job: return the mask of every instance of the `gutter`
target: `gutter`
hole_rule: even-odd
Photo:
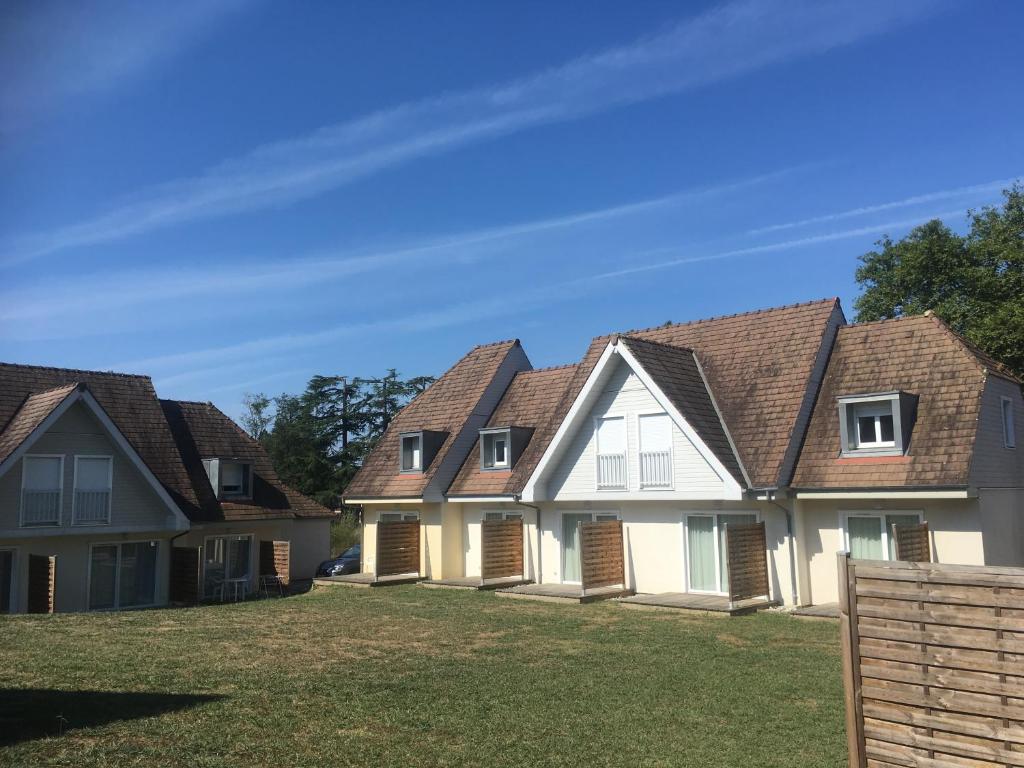
[[[787,533],[790,567],[791,595],[792,604],[796,607],[799,603],[798,596],[796,561],[795,540],[793,522],[793,514],[792,510],[780,504],[776,500],[776,492],[769,491],[765,493],[767,501],[783,511],[786,517]]]
[[[537,544],[537,564],[536,583],[541,583],[542,573],[542,534],[541,521],[542,513],[541,508],[521,501],[521,494],[516,494],[511,498],[514,504],[534,510],[536,514]]]

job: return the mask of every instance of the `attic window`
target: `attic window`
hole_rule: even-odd
[[[510,431],[506,430],[482,432],[482,468],[487,469],[507,469],[510,465]]]
[[[401,472],[421,472],[423,468],[422,455],[422,433],[413,433],[400,436],[400,441],[401,445],[400,450],[400,468]]]
[[[1001,397],[1001,411],[1004,442],[1004,447],[1010,449],[1015,447],[1015,429],[1013,407],[1013,401],[1008,397]]]
[[[220,468],[220,489],[222,498],[242,498],[251,496],[251,464],[232,461],[222,461]]]
[[[916,414],[917,396],[902,392],[885,393],[839,397],[841,454],[847,456],[871,455],[876,456],[894,456],[903,455],[909,445],[911,432]]]

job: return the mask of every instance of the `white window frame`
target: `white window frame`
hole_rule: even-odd
[[[644,410],[636,412],[635,416],[637,440],[638,486],[641,491],[656,492],[674,491],[675,470],[674,459],[674,436],[673,431],[676,427],[670,415],[665,410]],[[641,418],[647,416],[663,416],[669,421],[669,484],[665,486],[644,486],[640,455],[644,452],[641,427],[640,429]],[[627,447],[628,445],[628,433],[627,435]]]
[[[72,501],[72,526],[90,526],[109,525],[111,521],[113,492],[113,469],[114,459],[113,455],[85,454],[75,454],[74,459]],[[106,459],[108,463],[108,492],[106,516],[105,521],[78,522],[77,517],[78,466],[80,459]]]
[[[682,539],[683,591],[687,593],[720,596],[728,596],[727,592],[722,590],[720,541],[719,528],[719,515],[754,515],[756,524],[762,522],[761,510],[744,510],[722,509],[724,510],[682,512]],[[690,517],[711,517],[713,521],[713,534],[715,553],[715,576],[717,591],[692,589],[690,585],[688,536],[689,530],[689,521]]]
[[[258,565],[257,556],[256,537],[254,533],[221,533],[219,534],[209,534],[204,537],[203,544],[202,560],[203,564],[201,585],[202,599],[207,600],[212,599],[212,595],[206,595],[206,578],[207,560],[206,553],[208,549],[210,540],[219,538],[230,539],[248,538],[250,541],[247,590],[254,582]],[[229,561],[226,555],[225,562],[225,574],[230,570]],[[228,554],[229,550],[227,548],[224,553]]]
[[[560,555],[560,583],[572,585],[581,585],[582,581],[566,581],[564,575],[566,571],[565,566],[565,558],[566,552],[563,538],[564,526],[563,517],[568,514],[576,516],[586,515],[590,515],[590,522],[605,522],[597,520],[597,516],[608,517],[622,521],[621,510],[591,510],[585,509],[581,510],[565,509],[559,511],[559,521],[558,536]]]
[[[10,552],[12,556],[11,561],[11,574],[9,601],[9,610],[8,615],[13,614],[18,612],[17,598],[18,594],[19,556],[19,548],[15,546],[1,546],[0,552]],[[0,616],[5,615],[0,612]]]
[[[482,521],[509,520],[524,520],[523,512],[516,510],[495,510],[484,510],[483,513]],[[500,515],[500,518],[488,518],[488,515]]]
[[[45,529],[62,527],[63,523],[64,468],[65,455],[61,454],[25,454],[22,458],[22,479],[19,500],[19,527]],[[24,501],[26,468],[27,460],[35,458],[60,459],[59,477],[60,481],[57,519],[55,523],[26,523],[24,519]]]
[[[420,516],[419,511],[390,510],[379,513],[378,522],[399,522],[420,521]],[[385,519],[385,516],[399,516],[399,519]]]
[[[1001,396],[1000,401],[1000,418],[1002,427],[1004,448],[1008,449],[1012,449],[1016,448],[1014,413],[1014,403],[1011,397]]]
[[[854,434],[854,445],[856,450],[887,448],[895,448],[897,443],[895,432],[897,424],[893,409],[900,404],[896,400],[880,400],[855,403],[849,405],[852,410]],[[861,441],[859,419],[873,416],[875,437],[874,441]],[[893,441],[882,440],[881,416],[889,416],[893,423]]]
[[[415,432],[400,434],[399,457],[399,469],[400,473],[408,474],[413,473],[422,473],[424,461],[424,441],[422,432]],[[404,464],[404,449],[405,441],[415,439],[418,443],[418,463],[412,467],[406,468]]]
[[[840,511],[840,525],[842,532],[842,539],[844,551],[851,552],[848,521],[852,517],[862,517],[877,518],[882,534],[881,543],[883,560],[889,561],[889,535],[888,526],[884,523],[887,515],[912,516],[917,516],[919,524],[924,521],[924,510],[905,510],[896,509],[880,510],[859,510],[854,509]]]
[[[103,612],[137,610],[152,608],[160,605],[158,596],[160,584],[161,562],[161,541],[156,539],[142,539],[140,540],[112,541],[93,542],[89,546],[86,604],[88,612]],[[157,555],[153,596],[153,602],[147,604],[124,607],[120,607],[121,549],[122,545],[135,544],[152,544],[156,543]],[[91,595],[93,549],[97,547],[111,547],[116,547],[117,553],[115,568],[114,595],[114,606],[107,608],[93,608],[89,606]]]
[[[612,493],[630,490],[628,419],[628,414],[623,413],[619,414],[607,414],[593,417],[595,490],[602,493]],[[601,486],[599,465],[601,453],[599,431],[601,421],[620,420],[623,426],[624,442],[622,454],[624,467],[623,485],[619,487]],[[610,455],[620,455],[618,454],[606,454]]]
[[[481,471],[508,470],[511,465],[511,449],[512,441],[510,429],[489,429],[480,431]],[[496,459],[496,444],[499,440],[504,442],[505,448],[505,459],[499,463]],[[487,449],[489,443],[490,451]]]

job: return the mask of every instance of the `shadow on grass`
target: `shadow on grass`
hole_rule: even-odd
[[[117,721],[148,717],[184,709],[224,698],[219,695],[194,695],[190,694],[41,689],[18,689],[0,688],[0,746],[11,745],[18,742],[59,735],[73,729],[96,727]]]

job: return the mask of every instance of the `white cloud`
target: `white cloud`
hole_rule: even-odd
[[[465,92],[445,94],[333,125],[301,137],[264,146],[193,177],[150,189],[123,205],[79,223],[17,238],[1,248],[0,262],[14,263],[70,248],[112,242],[164,226],[284,204],[344,185],[357,179],[419,158],[544,124],[577,118],[619,106],[709,84],[797,57],[822,53],[920,18],[936,6],[925,0],[905,0],[899,3],[859,0],[768,3],[757,0],[738,0],[678,24],[664,32],[618,48],[587,56],[517,81]]]

